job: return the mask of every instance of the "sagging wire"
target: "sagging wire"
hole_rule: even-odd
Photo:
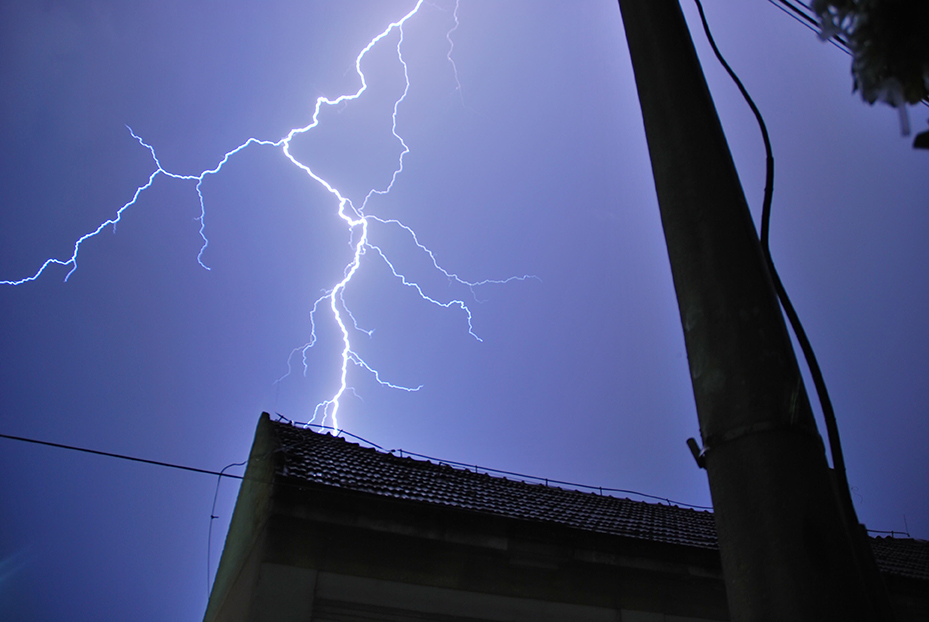
[[[712,36],[700,0],[694,0],[697,6],[703,27],[714,54],[735,83],[757,120],[762,136],[766,153],[766,177],[761,222],[760,242],[763,255],[777,295],[799,343],[815,386],[825,423],[834,472],[838,486],[839,492],[848,508],[853,508],[835,414],[821,370],[810,342],[778,274],[772,259],[769,246],[769,227],[773,194],[774,174],[774,158],[766,125],[760,112],[741,81],[723,57]]]

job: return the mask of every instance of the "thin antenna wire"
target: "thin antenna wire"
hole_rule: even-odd
[[[215,515],[215,511],[220,485],[224,474],[227,469],[237,466],[244,466],[249,462],[247,460],[241,462],[233,463],[227,465],[221,469],[218,475],[210,514],[210,518],[208,531],[207,552],[207,599],[209,600],[212,586],[210,581],[211,575],[211,550],[212,528],[214,519],[219,517]]]

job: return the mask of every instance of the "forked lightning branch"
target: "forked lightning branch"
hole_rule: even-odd
[[[391,23],[359,52],[354,62],[359,84],[357,91],[334,98],[317,97],[310,124],[291,130],[279,140],[250,138],[222,156],[216,166],[196,174],[182,174],[165,169],[158,157],[155,148],[129,128],[131,136],[150,152],[155,168],[148,178],[113,215],[91,231],[77,238],[69,258],[48,258],[33,275],[16,280],[1,280],[0,284],[16,286],[37,280],[50,267],[56,265],[67,267],[66,282],[77,269],[81,246],[109,227],[114,228],[159,176],[194,182],[201,210],[197,218],[202,245],[196,259],[205,270],[211,269],[204,262],[204,254],[209,244],[207,233],[207,208],[202,189],[211,176],[220,174],[228,161],[241,151],[254,145],[280,149],[285,158],[324,188],[332,197],[334,207],[347,228],[353,251],[342,277],[316,300],[310,311],[310,337],[307,343],[294,349],[287,361],[288,372],[278,382],[291,373],[293,357],[300,357],[306,373],[308,352],[316,343],[316,327],[319,313],[328,313],[341,335],[341,360],[338,385],[329,397],[315,405],[310,423],[327,423],[337,429],[340,401],[350,389],[349,373],[353,368],[369,374],[382,386],[405,391],[417,391],[422,386],[412,387],[399,385],[386,380],[353,349],[352,338],[357,333],[371,333],[360,328],[343,295],[361,268],[361,259],[369,252],[383,261],[400,284],[415,291],[424,302],[460,312],[469,335],[480,341],[473,329],[471,309],[463,299],[443,300],[431,295],[415,281],[398,271],[386,253],[370,236],[369,223],[374,221],[400,230],[417,250],[427,256],[434,269],[449,279],[473,290],[477,286],[537,278],[529,275],[469,282],[442,267],[433,252],[421,242],[414,231],[399,220],[382,218],[366,212],[370,198],[389,193],[403,170],[404,158],[411,150],[397,130],[397,115],[407,96],[410,86],[409,69],[403,54],[405,25],[422,9],[425,0],[418,0],[413,8],[399,20]],[[402,94],[393,104],[391,133],[400,147],[400,155],[387,187],[370,189],[361,204],[356,206],[334,186],[291,152],[291,141],[319,126],[320,113],[324,106],[347,105],[363,96],[369,87],[361,65],[365,57],[376,45],[389,45],[396,40],[396,59],[402,68],[405,83]],[[451,35],[459,26],[457,0],[452,15],[454,24],[446,34],[449,45],[447,60],[458,84],[457,70],[451,54],[453,46]]]

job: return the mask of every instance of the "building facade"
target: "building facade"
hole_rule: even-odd
[[[518,481],[366,448],[341,438],[272,421],[266,413],[261,418],[205,617],[206,621],[311,621],[472,622],[480,620],[672,622],[728,620],[728,612],[712,513]],[[872,544],[900,620],[929,620],[929,543],[911,540],[875,539]]]

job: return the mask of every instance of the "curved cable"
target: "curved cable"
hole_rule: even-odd
[[[248,460],[240,462],[232,463],[227,465],[221,469],[217,476],[217,482],[214,492],[214,496],[210,514],[210,519],[208,532],[207,551],[207,599],[209,600],[212,586],[210,581],[211,551],[211,547],[212,527],[214,519],[219,518],[215,514],[215,510],[221,481],[224,476],[227,469],[237,466],[243,466],[247,464]]]
[[[853,507],[847,479],[845,466],[835,414],[822,373],[809,340],[774,265],[769,248],[769,226],[773,194],[774,172],[774,159],[768,132],[762,116],[760,112],[740,80],[725,60],[717,47],[710,31],[700,0],[695,0],[704,30],[715,55],[737,86],[756,118],[763,138],[766,154],[766,178],[762,211],[760,239],[762,252],[777,295],[799,343],[814,383],[823,414],[834,471],[838,481],[840,494],[849,507]]]

